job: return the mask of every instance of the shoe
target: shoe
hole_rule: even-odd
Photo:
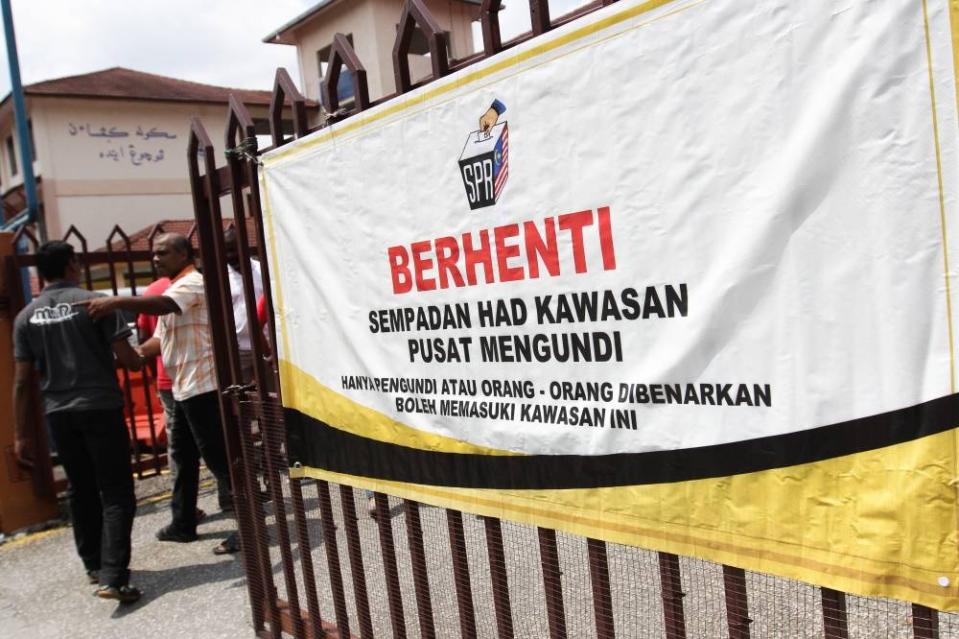
[[[368,513],[371,518],[376,519],[377,515],[377,511],[376,502],[374,497],[368,497],[367,509]]]
[[[94,585],[99,583],[99,577],[98,570],[86,570],[86,574],[88,581],[88,583]]]
[[[94,595],[102,599],[115,600],[121,603],[131,603],[135,602],[141,598],[142,593],[138,588],[128,585],[118,586],[109,586],[105,585],[100,587],[95,591]]]
[[[207,513],[203,510],[199,508],[196,508],[195,515],[196,522],[198,523],[200,522],[206,517]]]
[[[232,554],[240,551],[238,534],[235,532],[229,535],[225,540],[213,548],[213,554],[218,555]]]
[[[159,530],[156,534],[156,538],[160,541],[183,543],[189,543],[197,540],[199,536],[194,532],[189,532],[178,530],[171,524]]]

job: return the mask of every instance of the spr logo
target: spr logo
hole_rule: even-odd
[[[494,205],[500,197],[509,175],[509,133],[507,121],[498,122],[498,117],[505,112],[506,108],[500,100],[495,100],[479,120],[479,129],[469,134],[459,160],[459,165],[470,209],[474,210]]]

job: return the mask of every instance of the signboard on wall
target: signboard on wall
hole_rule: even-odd
[[[955,331],[952,290],[958,256],[950,252],[959,185],[954,18],[946,1],[822,2],[624,1],[264,156],[261,186],[279,325],[279,361],[293,475],[328,479],[425,502],[791,577],[854,593],[902,598],[942,609],[959,609]]]

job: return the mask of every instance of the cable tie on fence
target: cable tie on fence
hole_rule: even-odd
[[[257,142],[255,137],[247,137],[240,141],[238,145],[231,149],[229,148],[224,151],[224,154],[227,159],[236,158],[248,160],[260,166],[261,162],[256,155],[258,148]]]
[[[321,117],[323,120],[324,127],[328,125],[334,120],[348,113],[347,109],[343,108],[339,108],[332,112],[326,110],[325,108],[321,107]]]
[[[245,392],[253,390],[257,387],[254,381],[246,384],[234,384],[229,386],[225,389],[223,391],[224,394],[232,394],[236,395]]]

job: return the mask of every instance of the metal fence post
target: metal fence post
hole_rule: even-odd
[[[686,633],[683,600],[685,594],[682,590],[679,558],[674,554],[658,552],[660,572],[665,627],[667,639],[685,639]]]
[[[612,639],[615,635],[609,575],[606,541],[589,538],[587,542],[596,629],[598,639]]]
[[[498,518],[490,517],[484,517],[492,588],[499,639],[513,639],[514,633],[510,600],[508,577],[503,543],[501,522]]]
[[[558,551],[556,541],[556,532],[550,529],[538,528],[538,532],[547,612],[551,639],[565,639],[567,635],[562,583],[558,557]]]
[[[750,626],[751,620],[748,615],[748,601],[744,569],[723,565],[723,571],[725,598],[729,639],[750,639]]]
[[[845,597],[844,593],[828,588],[821,588],[821,597],[823,613],[824,631],[824,639],[848,639],[848,628]]]
[[[436,636],[430,591],[428,570],[425,553],[419,504],[411,500],[406,500],[407,523],[406,521],[407,536],[412,568],[418,616],[422,635],[425,639],[435,639]]]
[[[397,639],[406,639],[406,630],[395,551],[391,518],[388,498],[385,494],[377,492],[374,495],[377,528],[379,533],[380,545],[387,589],[388,602],[393,630],[393,636]]]
[[[473,639],[477,636],[475,615],[470,578],[470,574],[465,542],[465,536],[461,512],[454,510],[446,509],[453,568],[462,637],[466,639]]]
[[[930,608],[913,603],[912,608],[913,630],[915,639],[939,639],[939,627],[938,612]]]

